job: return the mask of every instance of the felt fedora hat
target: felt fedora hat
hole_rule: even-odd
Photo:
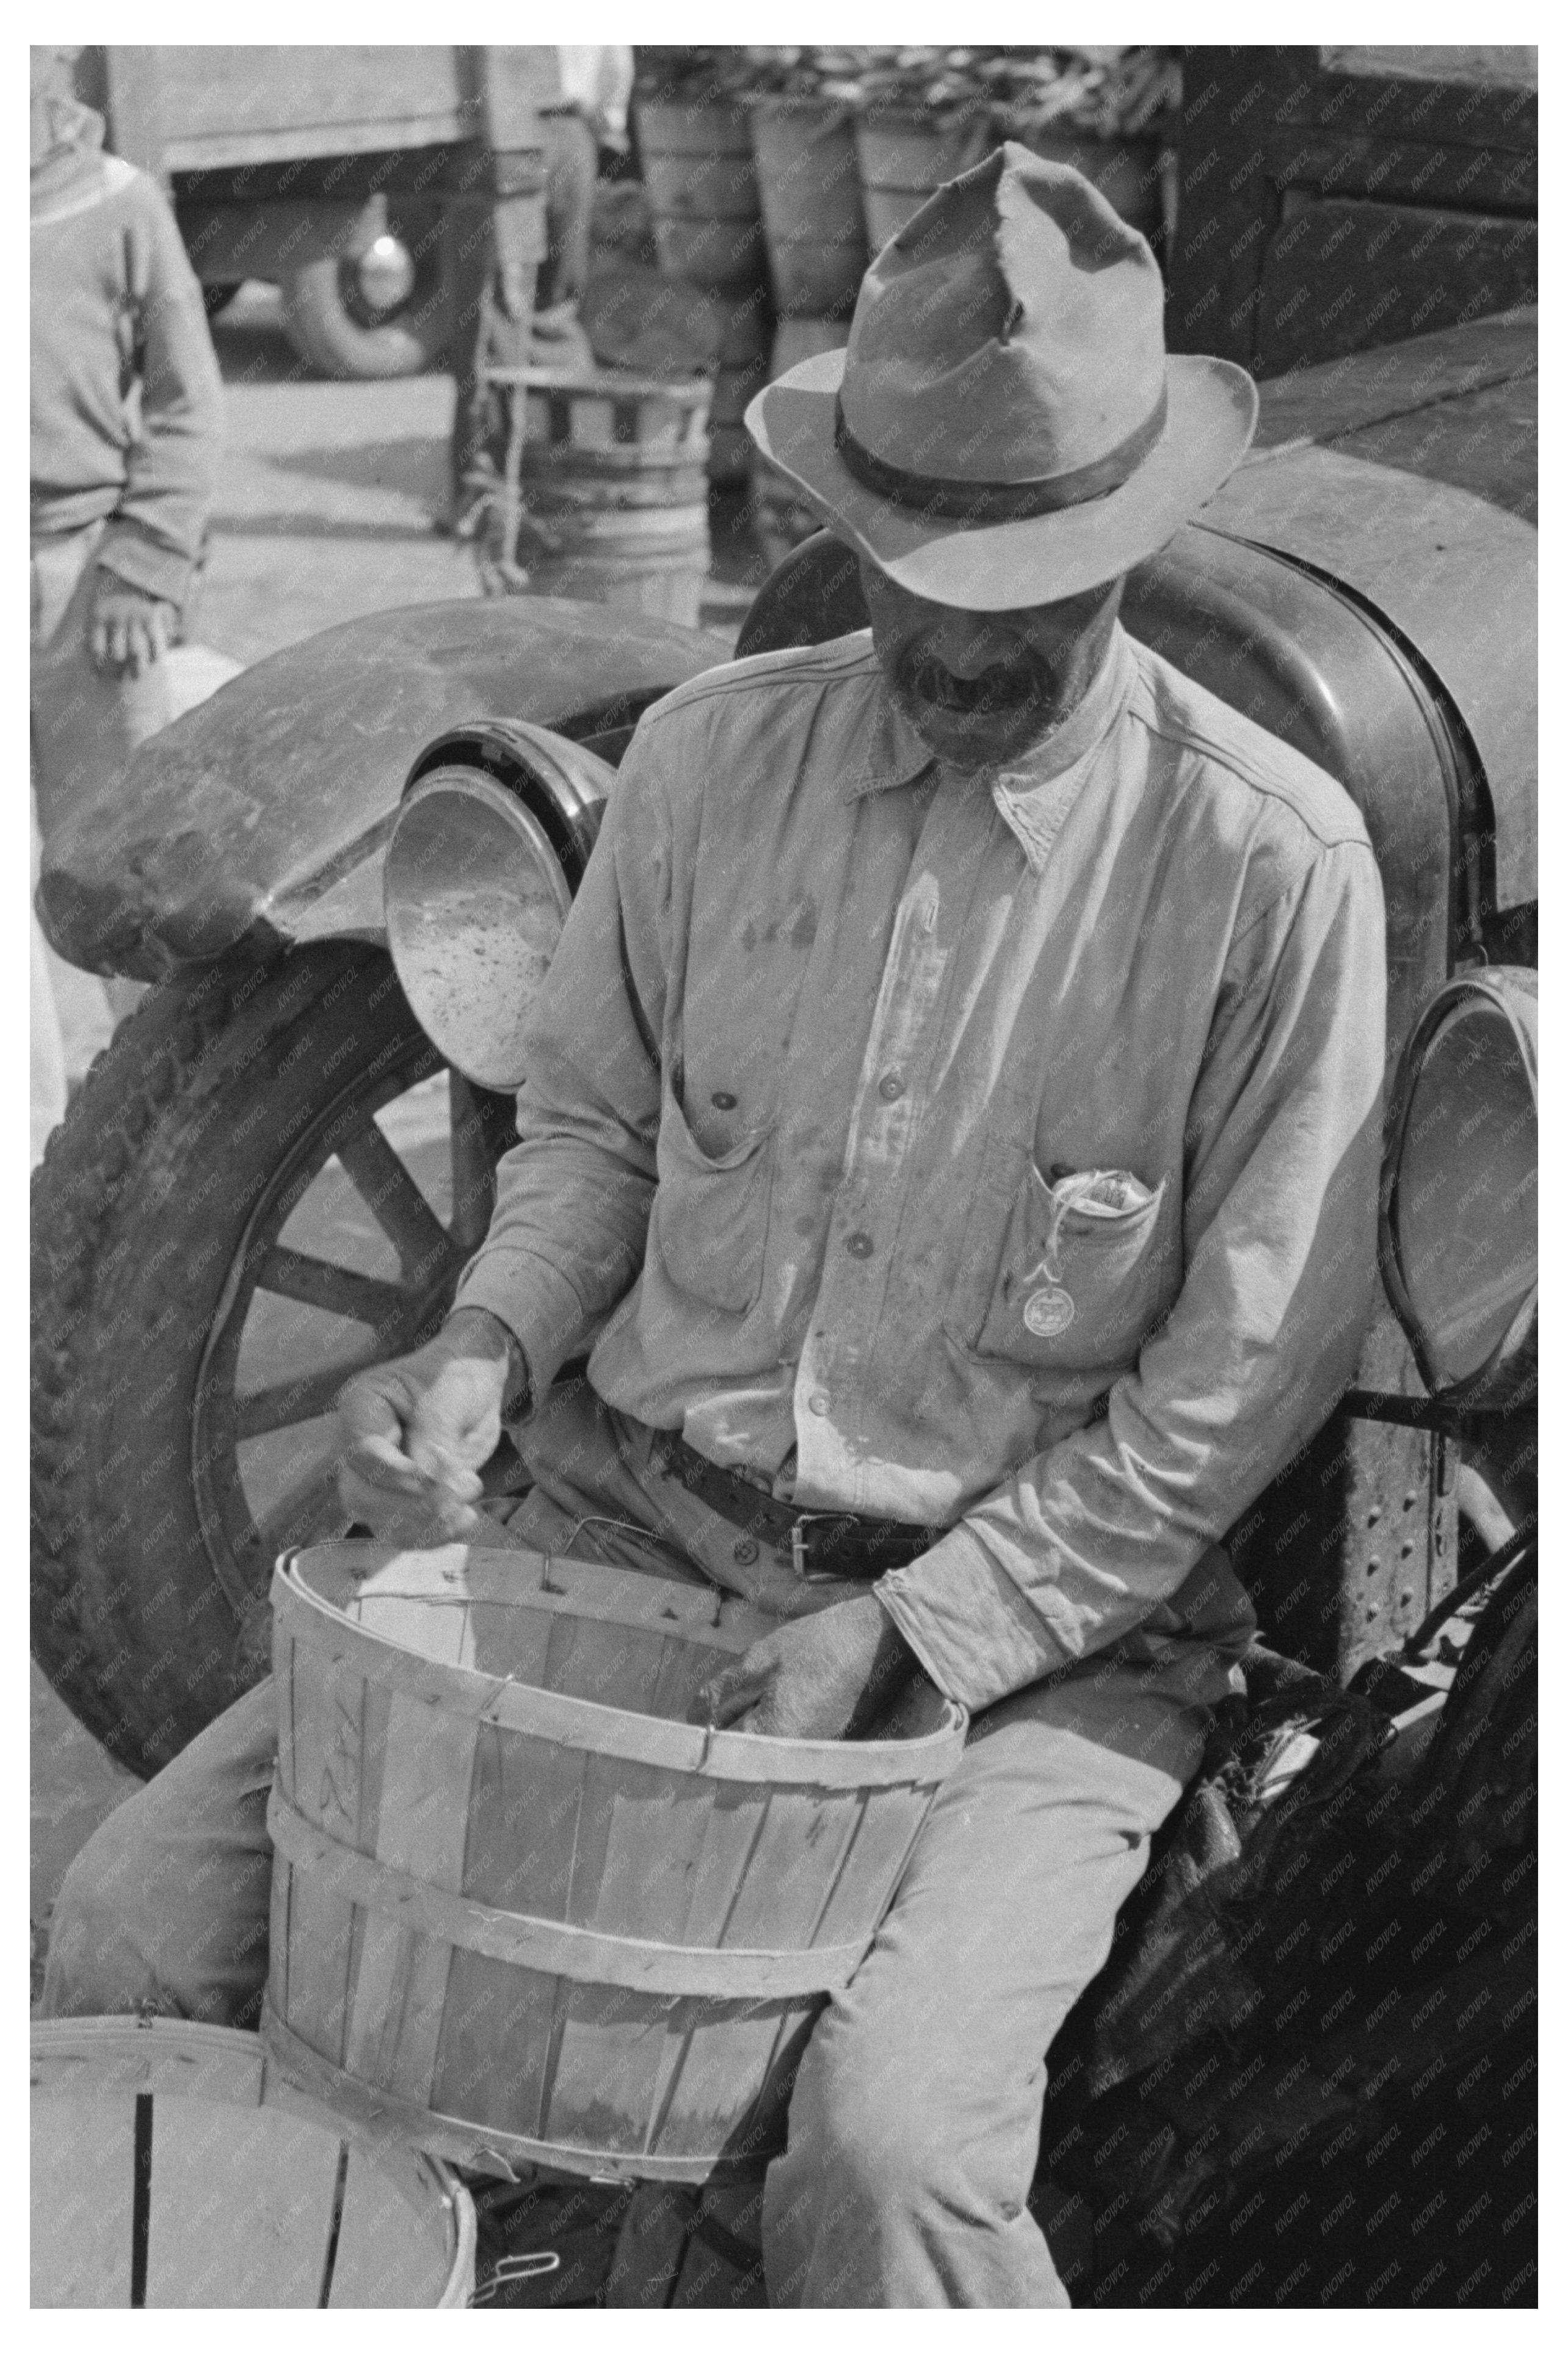
[[[767,387],[747,406],[747,423],[764,456],[796,484],[833,529],[902,586],[929,599],[980,611],[1053,602],[1114,577],[1157,550],[1221,485],[1245,453],[1256,425],[1257,394],[1246,370],[1221,359],[1165,355],[1162,281],[1149,245],[1079,173],[1009,143],[935,192],[874,260],[863,280],[846,348],[810,358]]]

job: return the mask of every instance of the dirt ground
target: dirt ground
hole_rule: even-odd
[[[383,383],[328,384],[309,377],[281,332],[275,290],[250,283],[213,325],[226,386],[228,451],[214,514],[212,552],[190,631],[196,641],[248,665],[340,621],[395,607],[480,596],[471,551],[434,533],[430,520],[442,501],[453,389],[443,375]],[[139,1786],[79,1725],[32,1665],[30,1723],[32,1780],[30,1900],[35,1995],[42,1967],[52,1907],[67,1866],[104,1815]],[[766,568],[732,515],[715,517],[715,575],[702,614],[722,660],[750,593]]]

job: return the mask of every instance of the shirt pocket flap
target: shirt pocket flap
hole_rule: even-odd
[[[661,1160],[667,1151],[673,1161],[701,1175],[719,1175],[741,1168],[758,1152],[772,1133],[771,1123],[747,1133],[731,1148],[720,1155],[710,1155],[698,1142],[673,1090],[666,1092],[662,1108],[659,1144]]]
[[[665,1090],[657,1149],[658,1183],[650,1226],[649,1257],[660,1259],[669,1278],[683,1291],[732,1314],[747,1313],[759,1296],[770,1209],[774,1124],[749,1131],[722,1154],[709,1155],[697,1141],[672,1089]]]

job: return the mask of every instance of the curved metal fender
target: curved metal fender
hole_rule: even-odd
[[[1536,896],[1538,540],[1531,525],[1468,491],[1330,448],[1307,447],[1261,452],[1245,463],[1201,514],[1202,524],[1298,557],[1351,588],[1386,618],[1440,680],[1465,724],[1484,769],[1496,816],[1497,905],[1505,907]]]
[[[361,926],[336,919],[312,924],[312,910],[368,864],[378,908],[380,857],[412,759],[433,735],[495,709],[577,737],[628,723],[661,695],[726,657],[719,641],[649,615],[574,600],[523,598],[403,608],[345,623],[259,663],[149,742],[112,780],[70,806],[45,808],[40,917],[53,946],[76,965],[150,979],[251,940],[264,948]]]

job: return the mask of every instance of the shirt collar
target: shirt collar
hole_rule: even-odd
[[[847,761],[842,790],[845,800],[857,800],[874,792],[912,783],[936,765],[936,756],[899,708],[887,689],[879,668],[874,669],[874,691],[862,742]]]
[[[1020,843],[1033,872],[1039,874],[1066,815],[1086,779],[1095,754],[1118,719],[1135,677],[1135,660],[1125,632],[1118,623],[1096,681],[1066,723],[1017,764],[976,773],[973,781],[988,785],[998,811]],[[893,699],[879,676],[874,705],[861,753],[849,763],[843,790],[847,800],[912,782],[938,763],[937,758]]]
[[[1102,666],[1087,694],[1064,726],[1017,764],[991,772],[990,781],[994,804],[1022,847],[1033,874],[1042,873],[1054,843],[1090,775],[1097,755],[1121,716],[1136,678],[1136,660],[1126,632],[1117,624]]]

